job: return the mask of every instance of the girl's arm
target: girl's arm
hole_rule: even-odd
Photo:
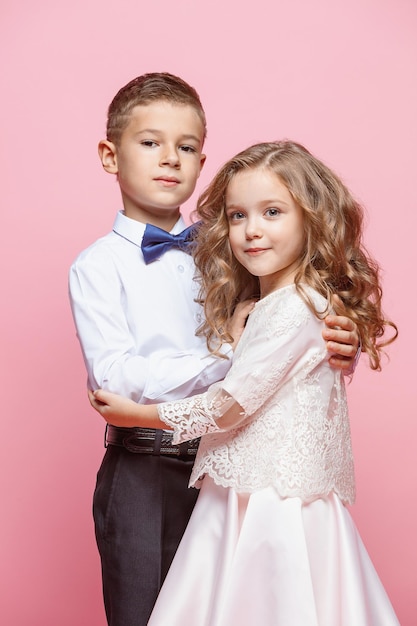
[[[321,338],[321,323],[298,297],[283,300],[280,308],[275,308],[268,313],[267,324],[262,323],[259,328],[253,327],[245,352],[245,358],[240,358],[224,381],[211,387],[207,393],[180,400],[154,405],[140,405],[129,399],[104,391],[89,392],[90,403],[108,423],[116,426],[133,427],[137,426],[161,429],[171,428],[175,430],[178,442],[221,430],[229,430],[251,415],[281,386],[303,368],[313,368],[327,358]]]
[[[114,426],[125,427],[138,427],[160,429],[170,429],[170,427],[159,419],[157,404],[142,405],[122,396],[99,389],[94,392],[90,390],[88,392],[90,403],[102,416],[106,422]]]

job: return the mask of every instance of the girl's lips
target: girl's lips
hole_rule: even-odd
[[[256,255],[266,251],[268,249],[262,248],[252,248],[245,250],[245,253],[251,255]]]

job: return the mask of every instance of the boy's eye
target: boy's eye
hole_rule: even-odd
[[[143,140],[140,144],[148,147],[154,147],[158,144],[155,141],[151,140]]]
[[[185,145],[180,147],[181,150],[188,153],[193,153],[197,152],[196,148],[192,147],[194,146],[186,145]]]

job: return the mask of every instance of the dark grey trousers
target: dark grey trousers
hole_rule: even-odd
[[[110,445],[107,449],[97,476],[97,482],[93,502],[93,510],[97,543],[101,559],[105,609],[109,626],[146,626],[157,596],[187,524],[198,495],[198,490],[187,487],[194,460],[185,461],[172,457],[133,453],[121,447]]]

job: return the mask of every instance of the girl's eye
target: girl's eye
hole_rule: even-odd
[[[270,217],[274,217],[278,216],[281,212],[279,209],[275,208],[270,208],[266,210],[266,215]]]
[[[243,213],[239,211],[234,211],[236,212],[229,213],[228,216],[228,220],[231,221],[237,221],[245,218]]]
[[[155,141],[151,140],[145,140],[141,142],[141,145],[143,145],[147,147],[154,147],[158,144]]]

